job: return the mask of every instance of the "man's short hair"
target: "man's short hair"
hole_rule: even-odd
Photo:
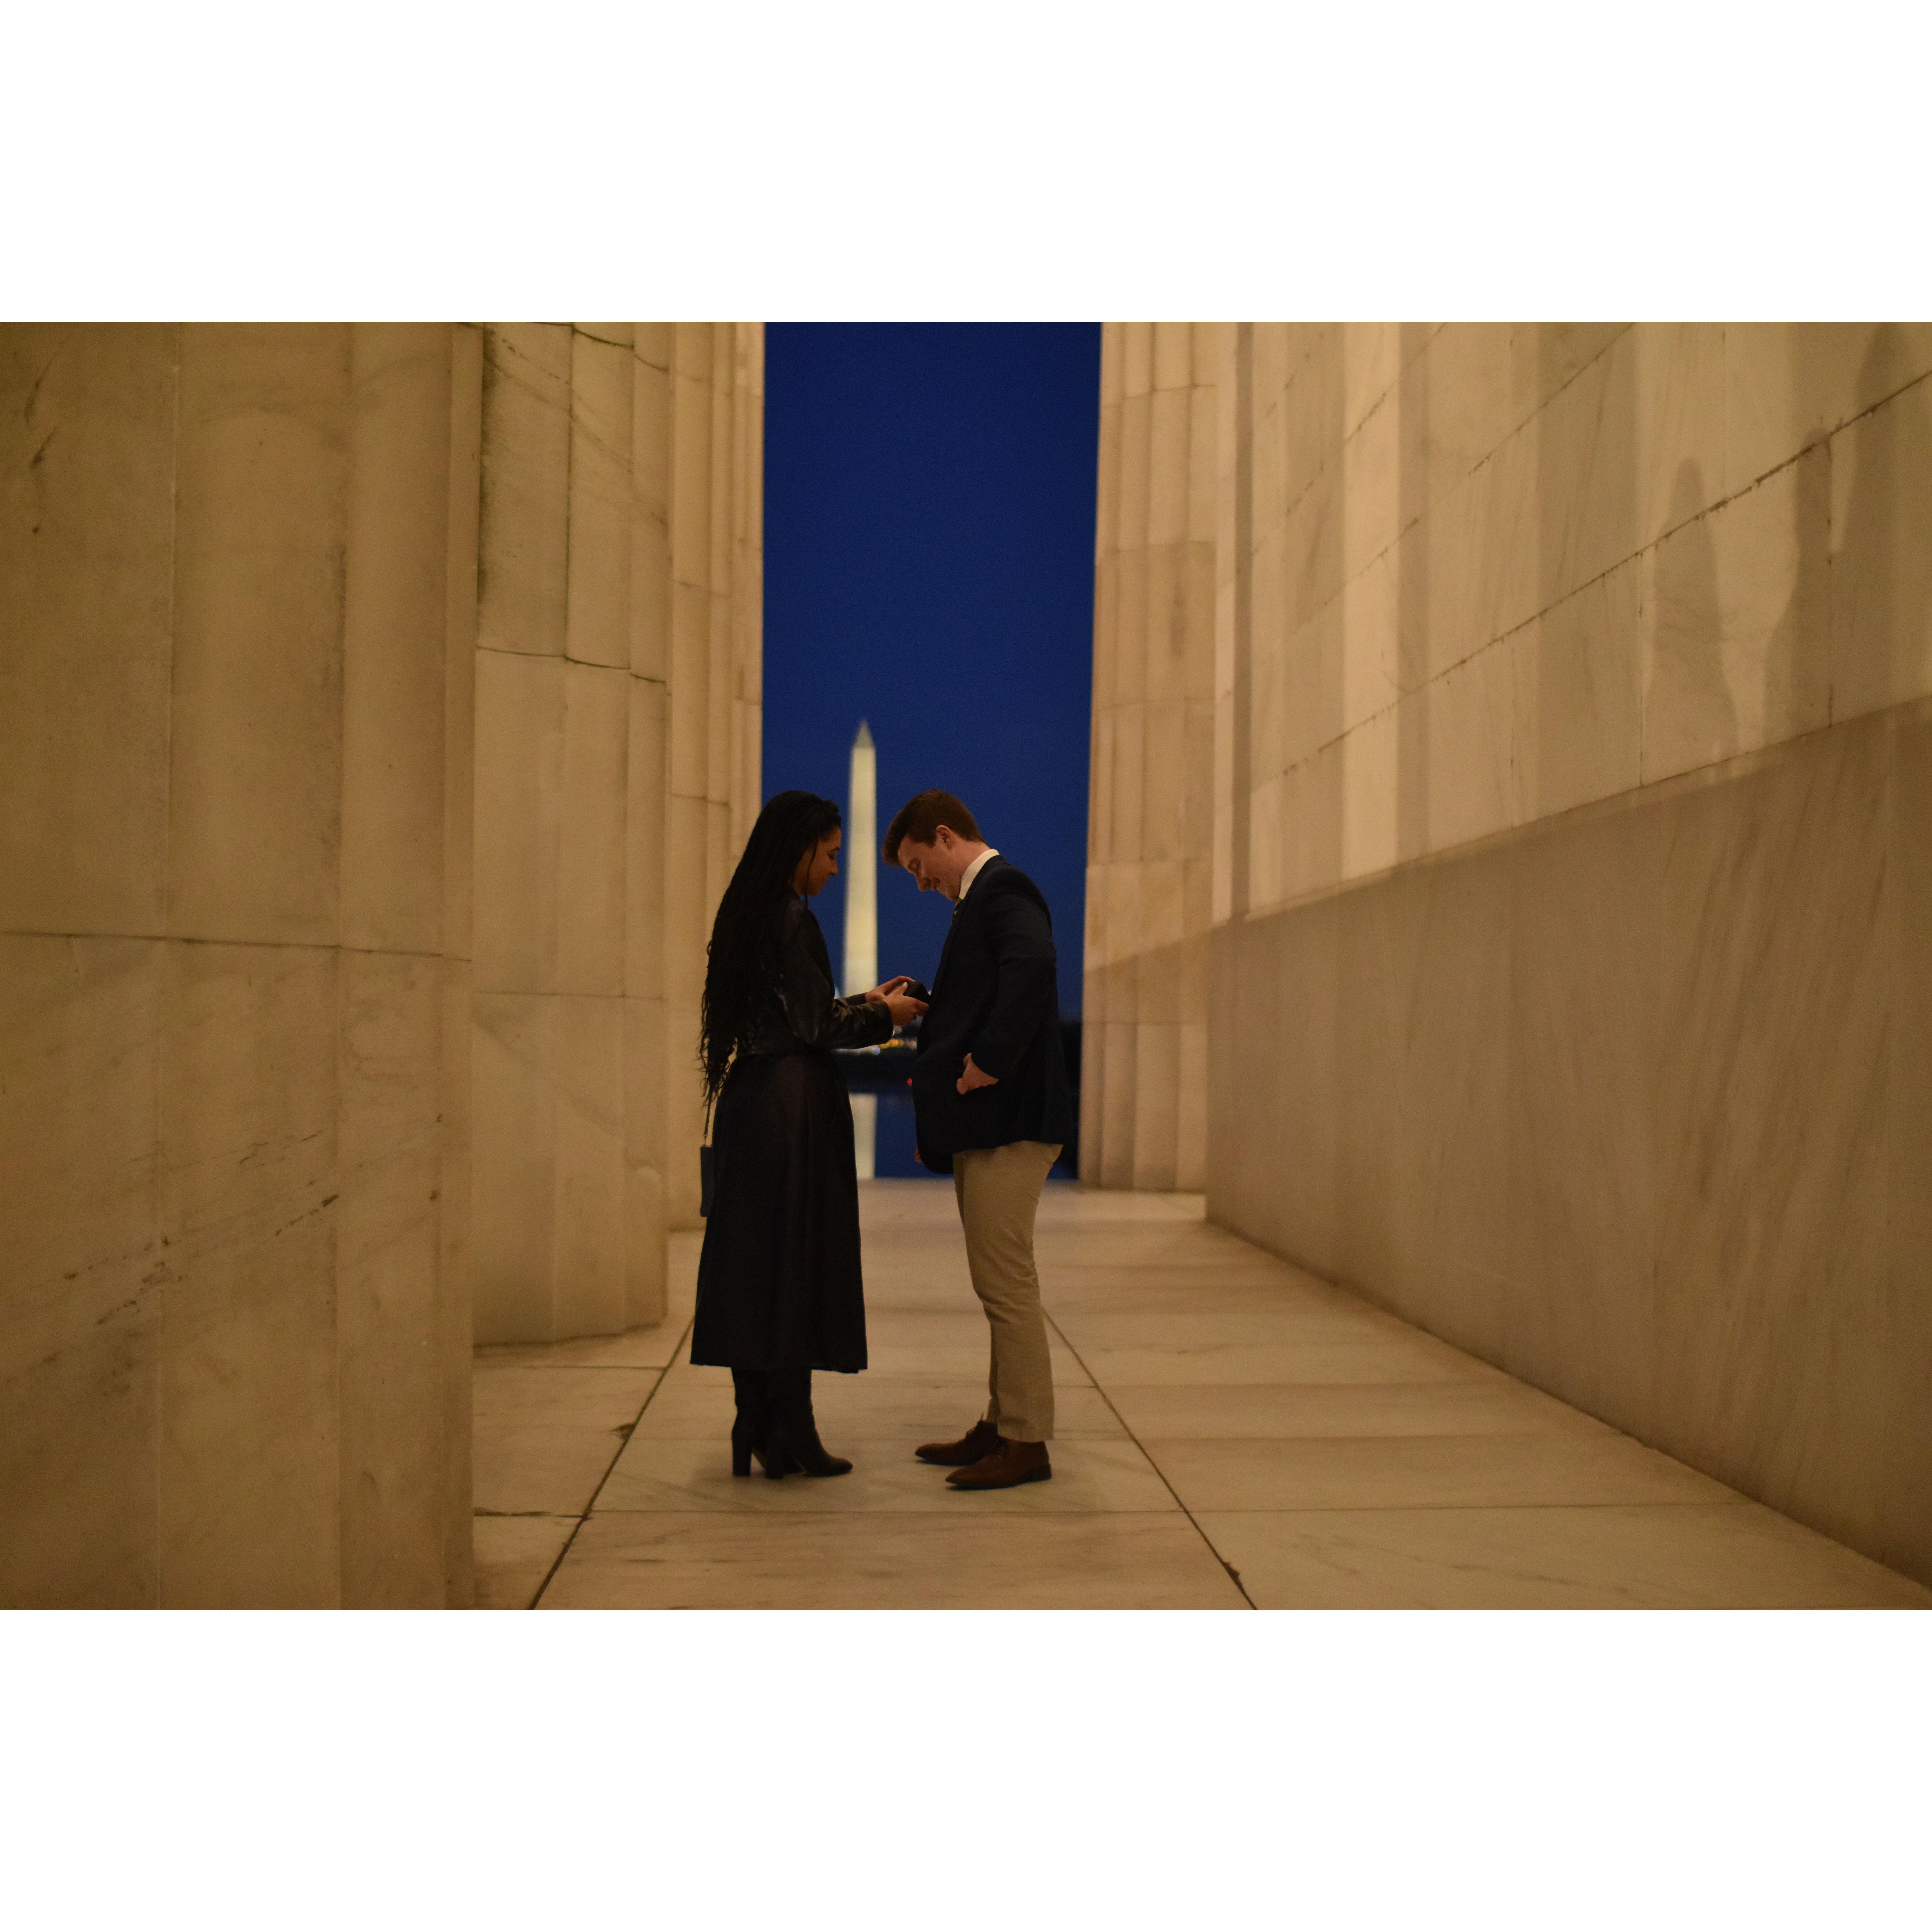
[[[982,836],[973,813],[956,795],[936,788],[920,793],[902,806],[890,824],[883,845],[883,856],[888,866],[897,866],[901,842],[909,840],[916,844],[932,845],[938,828],[944,824],[959,838],[978,842]]]

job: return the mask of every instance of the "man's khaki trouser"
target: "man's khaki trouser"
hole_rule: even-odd
[[[971,1279],[991,1327],[990,1402],[986,1416],[1004,1438],[1019,1442],[1044,1442],[1053,1436],[1054,1412],[1051,1361],[1032,1246],[1036,1211],[1046,1178],[1060,1150],[1058,1145],[1022,1141],[991,1149],[967,1150],[953,1156],[954,1179]]]

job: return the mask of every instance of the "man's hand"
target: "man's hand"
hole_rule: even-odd
[[[964,1072],[956,1084],[956,1091],[962,1096],[971,1091],[998,1084],[998,1078],[978,1069],[969,1052],[965,1060]]]

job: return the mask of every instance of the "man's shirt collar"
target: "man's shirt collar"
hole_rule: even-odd
[[[956,902],[955,910],[963,902],[979,874],[990,860],[998,856],[997,848],[989,848],[970,864],[962,875],[958,898]]]

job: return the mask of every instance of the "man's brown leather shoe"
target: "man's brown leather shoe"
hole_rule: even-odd
[[[916,1457],[929,1463],[958,1466],[970,1466],[992,1454],[1000,1446],[1001,1439],[991,1422],[982,1419],[976,1422],[962,1439],[952,1442],[926,1444],[916,1448]]]
[[[970,1466],[959,1469],[948,1478],[948,1486],[962,1490],[995,1490],[1050,1479],[1052,1473],[1046,1444],[1001,1439],[997,1450]]]

